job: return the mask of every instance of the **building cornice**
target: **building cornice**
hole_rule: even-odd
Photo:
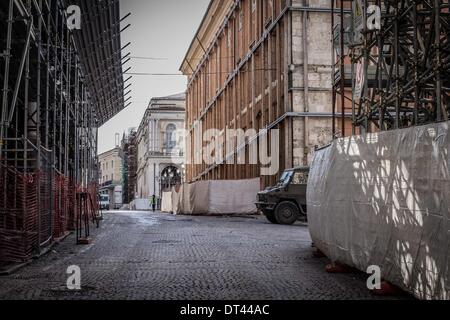
[[[235,0],[211,0],[206,12],[189,47],[180,67],[180,71],[185,75],[192,74],[200,63],[203,56],[204,56],[206,48],[210,47],[211,44],[214,39],[231,7],[235,4]]]

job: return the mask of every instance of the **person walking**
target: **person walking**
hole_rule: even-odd
[[[156,197],[157,196],[153,195],[150,200],[150,204],[154,213],[156,210]]]

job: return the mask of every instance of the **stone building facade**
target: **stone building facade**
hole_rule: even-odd
[[[190,46],[180,69],[188,78],[186,118],[188,134],[187,142],[189,153],[187,157],[187,181],[248,179],[261,177],[261,187],[273,184],[285,168],[309,165],[315,147],[329,143],[332,139],[331,23],[330,0],[212,0],[200,26]],[[279,147],[278,154],[279,168],[274,175],[261,175],[263,163],[249,163],[249,154],[253,147],[252,142],[257,136],[247,136],[245,147],[240,148],[234,136],[229,137],[226,133],[229,129],[246,131],[253,129],[262,136],[267,128],[269,145]],[[198,153],[206,148],[203,135],[210,129],[216,129],[221,147],[227,150],[224,157],[212,164],[206,163]],[[247,160],[244,165],[236,160],[244,156]],[[257,149],[261,147],[260,142],[256,139]],[[272,129],[278,129],[276,137]]]
[[[98,156],[99,162],[99,192],[102,194],[108,194],[110,201],[110,209],[118,209],[122,206],[123,202],[122,195],[122,177],[123,163],[121,155],[121,147],[117,147],[113,149],[101,154]]]
[[[185,126],[185,93],[165,97],[152,99],[137,132],[137,178],[136,197],[142,199],[148,199],[154,194],[159,200],[163,191],[168,190],[173,186],[182,183],[184,175],[185,152],[184,137],[183,133]]]
[[[118,147],[113,149],[99,155],[99,164],[100,168],[99,173],[99,182],[100,186],[107,184],[120,184],[122,177],[122,159],[120,155],[120,148]]]

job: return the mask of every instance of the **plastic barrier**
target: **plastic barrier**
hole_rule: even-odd
[[[333,261],[343,263],[366,272],[369,266],[377,266],[381,268],[383,278],[422,299],[450,299],[450,272],[449,268],[450,234],[450,142],[449,122],[425,126],[341,139],[334,142],[330,147],[316,152],[309,176],[307,198],[310,233],[316,246]]]
[[[183,185],[180,189],[173,197],[173,210],[176,214],[195,215],[215,215],[238,214],[256,214],[257,210],[255,204],[257,194],[260,190],[260,178],[248,180],[226,180],[204,181]]]

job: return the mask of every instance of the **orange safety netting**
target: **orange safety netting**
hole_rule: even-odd
[[[65,235],[67,231],[72,231],[76,229],[76,222],[79,214],[77,209],[76,196],[79,191],[88,192],[91,199],[88,212],[84,212],[80,214],[90,216],[98,210],[97,196],[98,188],[97,183],[92,183],[84,190],[64,176],[53,172],[40,172],[29,174],[24,174],[11,167],[0,166],[0,262],[22,262],[28,260],[43,247],[47,246],[57,239]]]
[[[38,245],[39,224],[38,213],[38,186],[39,174],[22,174],[11,168],[0,167],[0,261],[20,262],[29,258],[34,250]]]

